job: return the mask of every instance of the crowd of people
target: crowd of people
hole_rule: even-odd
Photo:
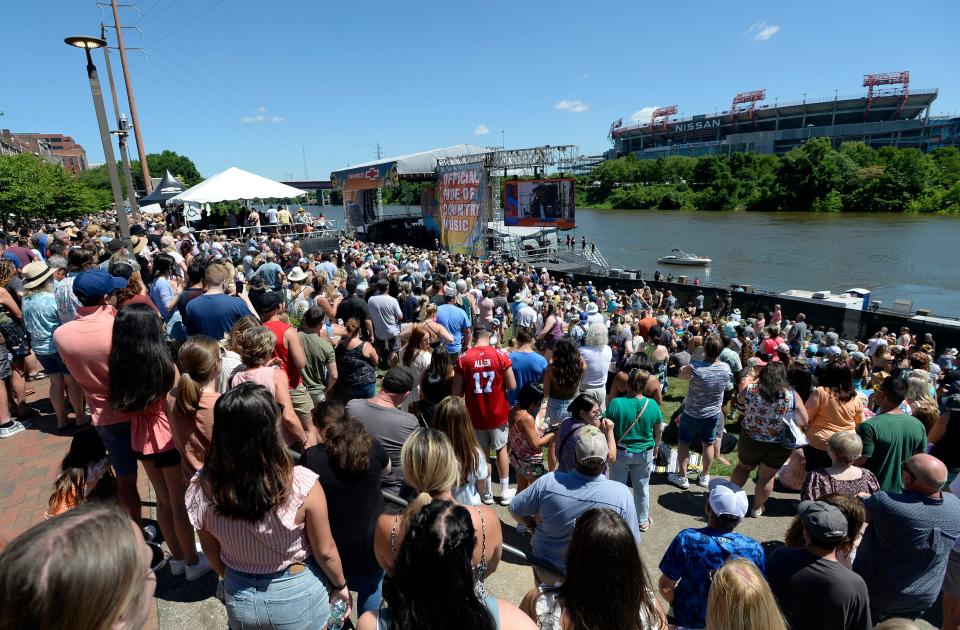
[[[52,488],[46,518],[0,552],[0,628],[142,628],[160,566],[190,582],[216,571],[230,628],[339,628],[352,612],[360,629],[657,629],[904,628],[942,602],[943,628],[960,628],[960,375],[955,348],[938,348],[932,336],[880,330],[869,340],[849,339],[779,308],[746,317],[723,298],[707,307],[701,291],[685,306],[669,291],[643,284],[630,292],[575,282],[516,262],[342,239],[338,252],[313,253],[284,229],[239,236],[136,223],[124,241],[107,215],[26,228],[3,243],[0,258],[0,329],[7,352],[0,352],[0,439],[13,438],[30,427],[27,388],[33,378],[47,377],[58,430],[73,437]],[[653,527],[649,483],[656,465],[669,466],[668,481],[682,491],[703,487],[705,526],[678,531],[659,562],[660,580],[653,582],[637,547]],[[493,597],[485,586],[505,551],[497,503],[508,508],[529,542],[533,587],[519,603]],[[746,518],[762,518],[777,479],[801,498],[784,544],[774,551],[736,530]],[[142,468],[155,492],[157,530],[143,520],[137,480]],[[729,480],[710,472],[734,448],[738,457]],[[664,401],[684,389],[680,410],[665,418]],[[743,489],[755,474],[753,498]]]

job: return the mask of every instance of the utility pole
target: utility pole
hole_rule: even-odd
[[[377,156],[378,160],[382,158],[381,144],[378,142],[376,146]]]
[[[304,181],[309,180],[306,155],[305,151],[305,147],[301,144],[303,164],[304,174]]]
[[[120,153],[128,199],[131,208],[132,216],[135,221],[140,221],[139,207],[133,183],[129,160],[127,152],[127,143],[128,133],[126,120],[121,115],[118,102],[109,54],[109,46],[103,47],[109,84],[117,125],[116,135],[118,136]],[[101,39],[106,40],[106,28],[101,22]]]
[[[117,0],[111,0],[111,4],[115,21],[114,25],[120,54],[122,68],[136,143],[146,193],[149,194],[153,189],[146,158],[141,132],[130,75],[127,62],[126,51],[123,40],[123,31],[120,21]]]

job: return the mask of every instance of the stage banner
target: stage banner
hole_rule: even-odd
[[[331,173],[331,179],[334,190],[366,190],[389,187],[398,185],[398,176],[396,162],[390,162],[371,166],[345,170]]]
[[[508,226],[541,227],[552,227],[564,229],[571,229],[575,227],[575,195],[574,180],[566,178],[535,180],[508,180],[504,182],[504,224]]]
[[[451,252],[477,256],[485,255],[485,237],[488,200],[486,170],[482,161],[461,165],[437,166],[437,196],[441,221],[441,239],[445,248]]]
[[[425,185],[421,187],[421,206],[422,214],[425,230],[433,235],[438,239],[441,235],[441,222],[439,206],[435,186],[431,185]]]

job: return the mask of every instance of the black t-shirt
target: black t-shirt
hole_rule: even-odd
[[[868,630],[873,627],[871,619],[868,590],[865,582],[860,576],[837,562],[825,560],[804,549],[781,548],[768,558],[766,566],[767,579],[778,601],[791,630]]]
[[[372,440],[367,469],[360,473],[351,473],[335,467],[324,444],[309,447],[304,452],[299,463],[317,474],[326,498],[331,531],[339,553],[347,581],[377,572],[379,568],[374,551],[374,538],[378,517],[386,510],[381,492],[381,472],[390,460],[385,450],[376,440]]]
[[[364,322],[370,318],[368,307],[366,302],[360,297],[356,295],[352,295],[340,303],[337,309],[336,314],[337,319],[341,319],[345,325],[350,318],[357,318],[361,327],[361,335],[363,339],[368,339],[367,328]]]

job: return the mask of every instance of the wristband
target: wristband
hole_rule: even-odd
[[[347,588],[347,584],[345,583],[342,585],[337,585],[331,584],[331,589],[336,592],[342,591],[343,590]]]

